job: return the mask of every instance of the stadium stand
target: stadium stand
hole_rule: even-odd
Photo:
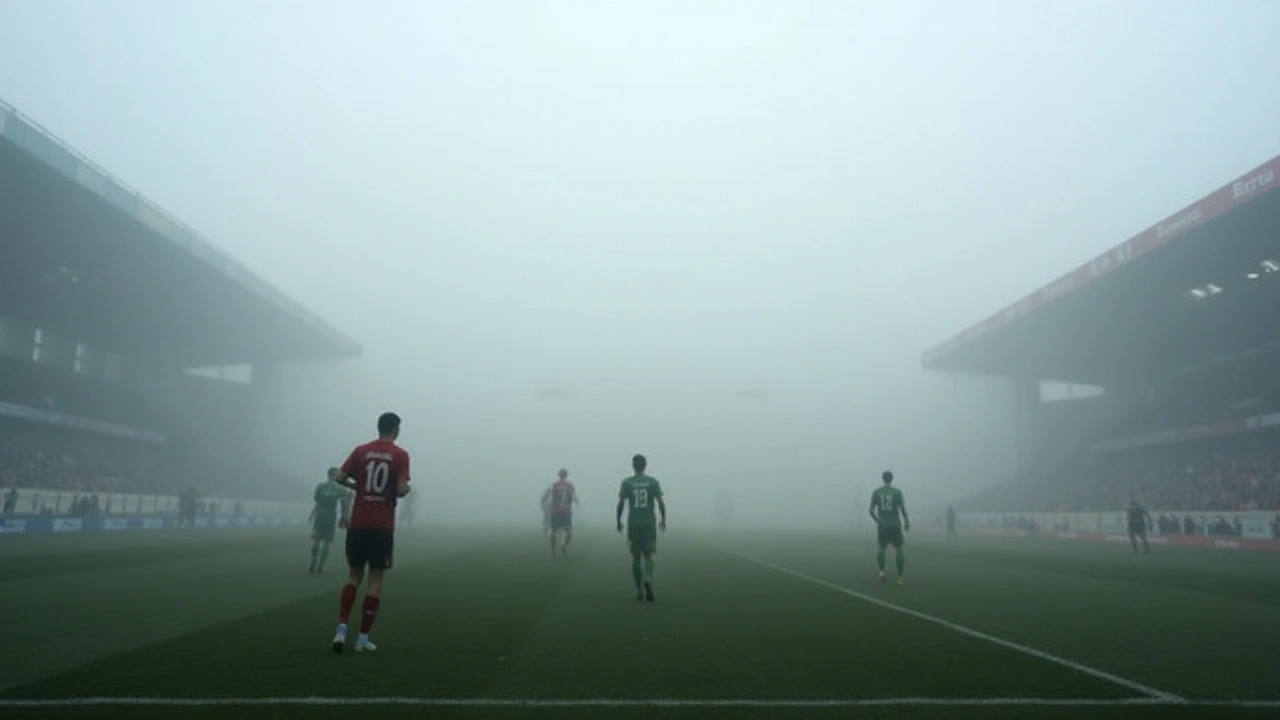
[[[306,492],[312,480],[282,476],[259,458],[260,404],[286,362],[359,356],[361,346],[297,304],[173,217],[7,104],[0,101],[0,479],[5,515],[109,514],[172,511],[179,495],[197,493],[206,513],[244,512]]]
[[[1161,534],[1230,535],[1257,540],[1275,539],[1280,519],[1280,384],[1273,370],[1280,357],[1280,325],[1273,320],[1280,298],[1280,159],[1274,158],[924,354],[925,369],[1006,377],[1014,385],[1017,481],[964,499],[958,506],[979,526],[1020,530],[1118,531],[1124,507],[1133,496],[1151,510]]]

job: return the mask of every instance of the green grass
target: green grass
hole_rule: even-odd
[[[648,605],[632,599],[629,560],[621,539],[611,533],[580,533],[571,560],[552,561],[536,528],[529,531],[441,528],[401,534],[374,636],[382,648],[375,655],[334,655],[328,648],[342,575],[308,576],[308,538],[294,531],[193,531],[150,534],[0,538],[0,613],[9,629],[0,648],[0,700],[105,696],[183,698],[377,697],[535,699],[756,699],[762,701],[891,698],[1141,698],[1134,689],[874,604],[730,553],[747,556],[1194,701],[1231,699],[1280,700],[1273,677],[1280,627],[1280,559],[1270,555],[1162,547],[1150,557],[1133,557],[1125,546],[972,537],[951,545],[923,535],[911,538],[906,589],[875,583],[871,539],[861,535],[753,533],[663,536],[657,566],[658,603]],[[748,717],[968,718],[972,717],[1151,718],[1264,717],[1280,710],[1196,706],[1003,707],[944,705],[841,708],[377,706],[379,717]],[[341,706],[251,705],[230,707],[88,707],[0,708],[3,715],[27,718],[173,717],[306,718],[350,717],[354,708]]]

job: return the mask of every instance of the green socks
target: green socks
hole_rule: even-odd
[[[652,557],[642,559],[640,556],[633,556],[632,565],[632,574],[635,587],[639,594],[643,583],[647,581],[652,581],[654,570],[654,561]]]
[[[329,545],[325,543],[320,550],[319,555],[319,560],[317,566],[317,570],[323,567],[329,554]]]
[[[905,554],[903,548],[895,548],[895,562],[898,575],[902,576],[905,569]],[[881,573],[885,572],[886,548],[881,548],[877,551],[876,560],[878,568]]]
[[[312,567],[316,567],[321,545],[317,542],[313,542],[311,550],[311,563]]]

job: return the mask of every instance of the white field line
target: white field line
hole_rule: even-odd
[[[1003,647],[1083,673],[1135,691],[1150,698],[1173,704],[1186,703],[1185,697],[1147,686],[1130,679],[1021,644],[1010,641],[918,611],[903,607],[813,576],[808,575],[774,563],[745,555],[725,548],[719,548],[724,552],[744,560],[808,582],[828,588],[864,602],[935,624],[959,633]]]
[[[211,697],[207,698],[159,697],[78,697],[43,699],[0,699],[0,708],[26,708],[109,707],[314,706],[384,706],[393,705],[434,707],[610,708],[684,708],[801,709],[905,706],[936,706],[941,707],[986,706],[1063,707],[1124,706],[1256,708],[1280,708],[1280,700],[1219,700],[1193,701],[1158,698],[1043,698],[1021,697],[957,698],[935,697],[896,697],[853,699],[691,699],[669,698],[637,699],[587,698],[580,699],[384,697],[353,698],[348,697],[300,696],[296,697]]]

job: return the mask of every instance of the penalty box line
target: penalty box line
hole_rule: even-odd
[[[106,696],[39,699],[0,699],[0,708],[139,707],[326,706],[409,706],[432,707],[613,708],[685,708],[802,709],[913,706],[956,707],[1105,707],[1128,706],[1171,707],[1280,708],[1280,700],[1174,700],[1153,697],[1137,698],[1045,698],[1023,697],[954,698],[938,697],[895,697],[852,699],[687,699],[673,698],[627,699],[602,698],[563,699],[512,698],[372,697],[362,698],[314,696],[282,697],[112,697]]]
[[[1124,677],[1025,645],[1004,639],[922,612],[904,607],[798,571],[764,560],[752,557],[721,547],[721,551],[743,560],[835,591],[870,604],[944,627],[958,633],[1047,661],[1137,692],[1151,699],[1170,704],[1188,704],[1187,700],[1179,695],[1148,686]]]

